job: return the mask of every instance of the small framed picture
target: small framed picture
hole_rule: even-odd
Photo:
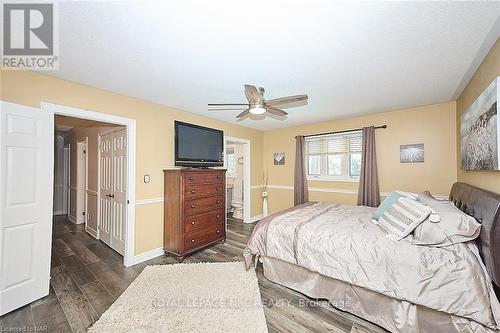
[[[423,163],[424,161],[424,145],[423,143],[421,144],[416,144],[400,145],[400,163]]]
[[[274,153],[274,165],[285,165],[285,153],[283,152],[277,152],[279,153]]]

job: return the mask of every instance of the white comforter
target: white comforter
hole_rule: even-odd
[[[317,203],[312,205],[301,207],[261,221],[256,227],[248,243],[245,256],[249,265],[254,255],[264,255],[298,265],[327,276],[369,289],[400,300],[404,300],[475,321],[491,329],[498,329],[500,321],[500,305],[494,294],[491,281],[479,257],[476,245],[471,242],[440,248],[412,245],[409,238],[397,242],[387,238],[381,229],[370,222],[374,208],[361,206],[337,205]]]

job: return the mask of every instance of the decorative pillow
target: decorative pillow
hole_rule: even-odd
[[[412,243],[416,245],[424,245],[436,247],[442,247],[472,240],[478,237],[480,232],[481,226],[474,218],[466,214],[459,209],[449,200],[439,200],[433,197],[430,192],[424,192],[418,195],[418,201],[434,209],[441,219],[439,223],[433,223],[426,219],[422,224],[417,227],[414,232]]]
[[[372,222],[376,224],[379,219],[384,213],[387,209],[388,209],[402,197],[407,197],[412,199],[417,200],[417,195],[413,193],[409,192],[399,191],[398,190],[390,193],[380,205],[374,213],[372,217]]]
[[[390,208],[385,211],[378,221],[379,226],[387,233],[389,238],[396,240],[400,240],[407,236],[420,224],[430,216],[433,212],[432,208],[429,207],[422,204],[417,201],[407,197],[400,197]]]

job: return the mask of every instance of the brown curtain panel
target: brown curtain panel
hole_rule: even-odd
[[[366,206],[377,207],[380,203],[380,196],[378,180],[376,155],[375,138],[375,127],[363,127],[361,170],[357,204]]]
[[[308,188],[306,171],[305,160],[305,140],[304,136],[296,136],[296,156],[295,160],[294,181],[294,205],[296,206],[305,203],[309,201],[308,192]]]

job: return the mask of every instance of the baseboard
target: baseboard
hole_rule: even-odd
[[[85,229],[87,233],[88,233],[95,238],[98,239],[97,232],[97,231],[87,226],[85,226]]]
[[[68,220],[75,224],[78,224],[76,220],[76,217],[69,215],[68,216]]]
[[[136,255],[135,255],[132,261],[132,265],[135,265],[146,261],[160,256],[164,254],[163,246],[155,249]]]
[[[251,217],[249,222],[246,223],[253,223],[258,221],[263,218],[263,214],[258,214],[260,215],[253,216]]]
[[[57,211],[53,211],[53,216],[60,215],[64,215],[64,211],[63,210],[59,210]]]

